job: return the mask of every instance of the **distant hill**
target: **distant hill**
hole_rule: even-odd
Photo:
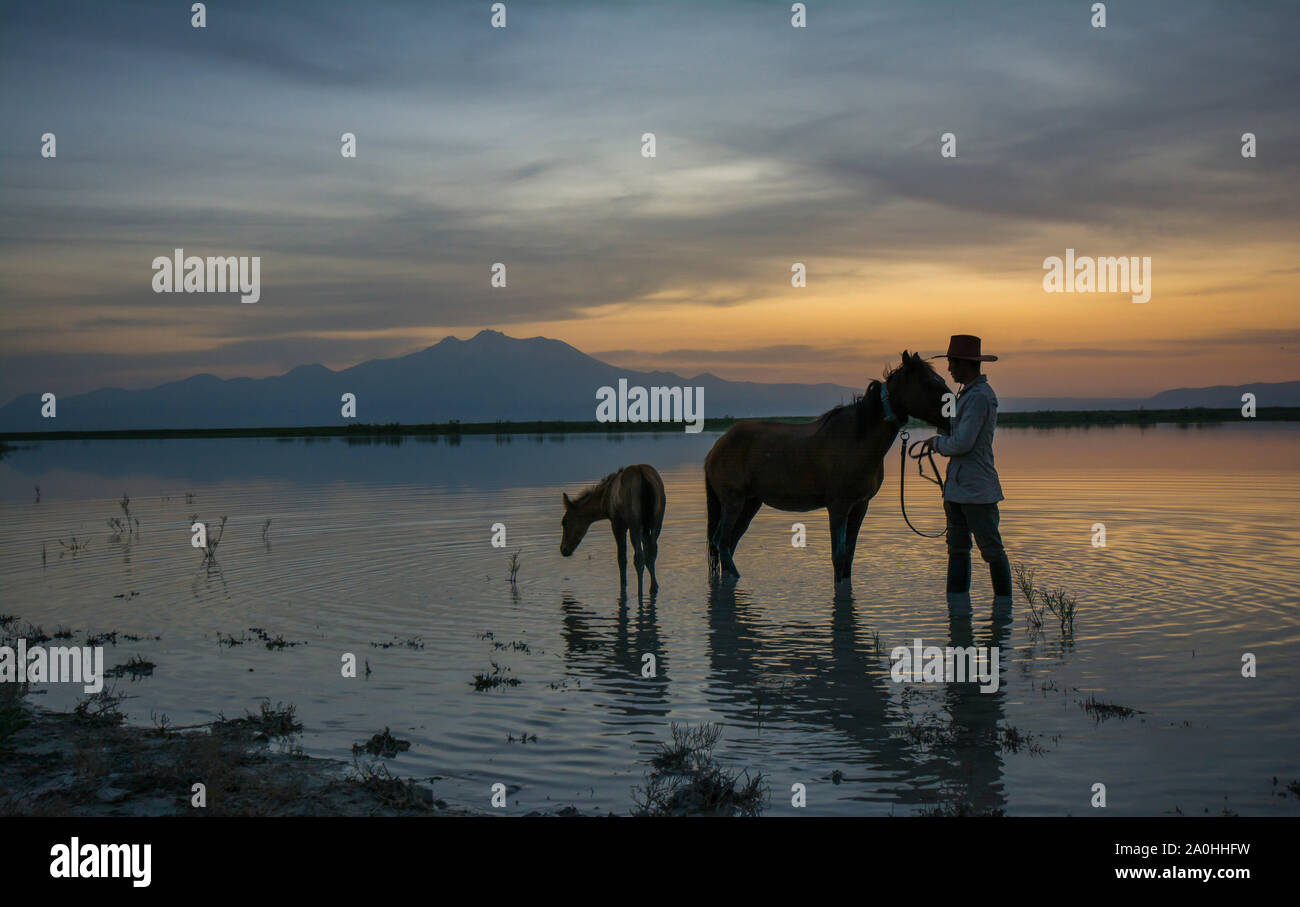
[[[337,372],[318,364],[300,366],[283,375],[259,379],[221,379],[208,373],[143,390],[104,389],[57,398],[57,419],[41,419],[39,394],[22,395],[0,409],[0,431],[82,431],[175,428],[322,426],[343,424],[340,399],[345,392],[357,395],[357,422],[419,424],[451,421],[594,420],[597,389],[627,377],[629,385],[703,387],[705,412],[707,416],[816,415],[862,390],[833,384],[770,384],[726,381],[708,373],[689,378],[666,372],[641,372],[619,368],[591,357],[561,341],[539,337],[519,339],[486,329],[466,342],[451,336],[421,351],[397,358],[372,360]]]
[[[1008,398],[1000,400],[1000,409],[1007,412],[1105,410],[1152,409],[1178,409],[1187,407],[1236,408],[1242,406],[1242,395],[1249,392],[1256,396],[1256,405],[1261,407],[1300,406],[1300,381],[1290,381],[1200,388],[1181,388],[1164,391],[1147,398]]]
[[[637,372],[602,362],[561,341],[540,337],[521,339],[486,329],[467,341],[449,337],[421,351],[401,357],[368,361],[337,372],[319,364],[305,365],[275,377],[223,379],[206,373],[145,390],[104,389],[59,397],[57,420],[41,419],[39,394],[24,394],[0,408],[0,432],[286,427],[342,425],[340,397],[349,392],[357,396],[357,422],[419,424],[454,421],[594,420],[597,389],[627,377],[629,385],[703,387],[707,416],[815,415],[863,390],[835,384],[772,384],[728,381],[706,373],[689,378],[668,372]],[[1255,392],[1259,406],[1300,406],[1300,381],[1169,390],[1148,398],[1002,398],[1001,409],[1006,412],[1240,406],[1242,392]]]
[[[1241,407],[1243,393],[1255,394],[1257,406],[1300,406],[1300,381],[1283,382],[1228,386],[1224,385],[1201,388],[1181,388],[1165,391],[1148,398],[1144,405],[1149,408],[1215,407],[1225,408]]]

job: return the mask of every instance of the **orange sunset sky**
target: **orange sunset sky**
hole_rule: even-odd
[[[41,4],[13,10],[0,37],[4,80],[0,232],[0,404],[23,392],[150,386],[200,373],[262,377],[316,361],[337,369],[492,328],[516,337],[551,336],[621,367],[764,381],[834,382],[861,388],[906,348],[937,355],[952,333],[977,333],[1001,360],[989,369],[1002,396],[1146,396],[1172,387],[1300,380],[1299,151],[1293,4],[1144,3],[1095,30],[1073,4],[825,4],[805,29],[791,29],[787,11],[739,2],[673,6],[555,3],[545,17],[513,16],[506,35],[452,5],[439,17],[324,2],[306,20],[295,9],[233,7],[201,31],[145,8],[83,9],[73,18]],[[228,294],[154,294],[151,261],[178,248],[188,255],[260,256],[261,301],[247,306]],[[1152,299],[1136,305],[1127,293],[1047,294],[1042,287],[1044,257],[1077,255],[1151,257]],[[508,266],[507,287],[489,286],[493,262]],[[807,287],[790,287],[792,263],[807,265]],[[356,135],[356,158],[339,153],[342,133]],[[43,134],[57,135],[57,157],[41,156]],[[1242,156],[1245,132],[1256,136],[1256,156]],[[956,156],[941,155],[942,135],[954,135]],[[642,155],[645,133],[656,136],[656,156]]]

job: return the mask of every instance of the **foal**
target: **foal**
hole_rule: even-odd
[[[650,594],[655,595],[658,589],[655,567],[659,537],[665,512],[665,493],[661,476],[652,466],[641,464],[622,468],[572,499],[565,493],[563,497],[565,511],[562,520],[561,554],[567,558],[575,551],[593,522],[609,518],[616,542],[622,594],[626,596],[626,536],[630,532],[638,581],[638,597],[642,594],[644,568],[648,567],[651,579]]]

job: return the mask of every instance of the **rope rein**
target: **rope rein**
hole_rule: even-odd
[[[909,456],[917,462],[918,474],[924,479],[938,485],[942,494],[944,485],[931,450],[927,450],[923,453],[914,451],[925,443],[924,440],[915,442],[908,448],[909,432],[905,429],[900,432],[900,507],[905,521],[910,529],[918,535],[927,538],[941,538],[946,536],[946,530],[933,534],[922,532],[911,523],[906,511],[904,491],[904,478],[907,471],[906,462]],[[926,475],[923,466],[923,458],[928,459],[934,477]]]

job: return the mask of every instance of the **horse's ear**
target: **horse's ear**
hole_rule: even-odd
[[[904,350],[901,355],[902,355],[902,364],[905,365],[909,364],[910,359],[909,352],[910,351]]]
[[[913,363],[919,366],[923,365],[923,361],[919,355],[919,353],[912,353],[912,359]]]
[[[572,502],[566,492],[562,492],[562,496],[564,505],[566,510],[572,508]]]

